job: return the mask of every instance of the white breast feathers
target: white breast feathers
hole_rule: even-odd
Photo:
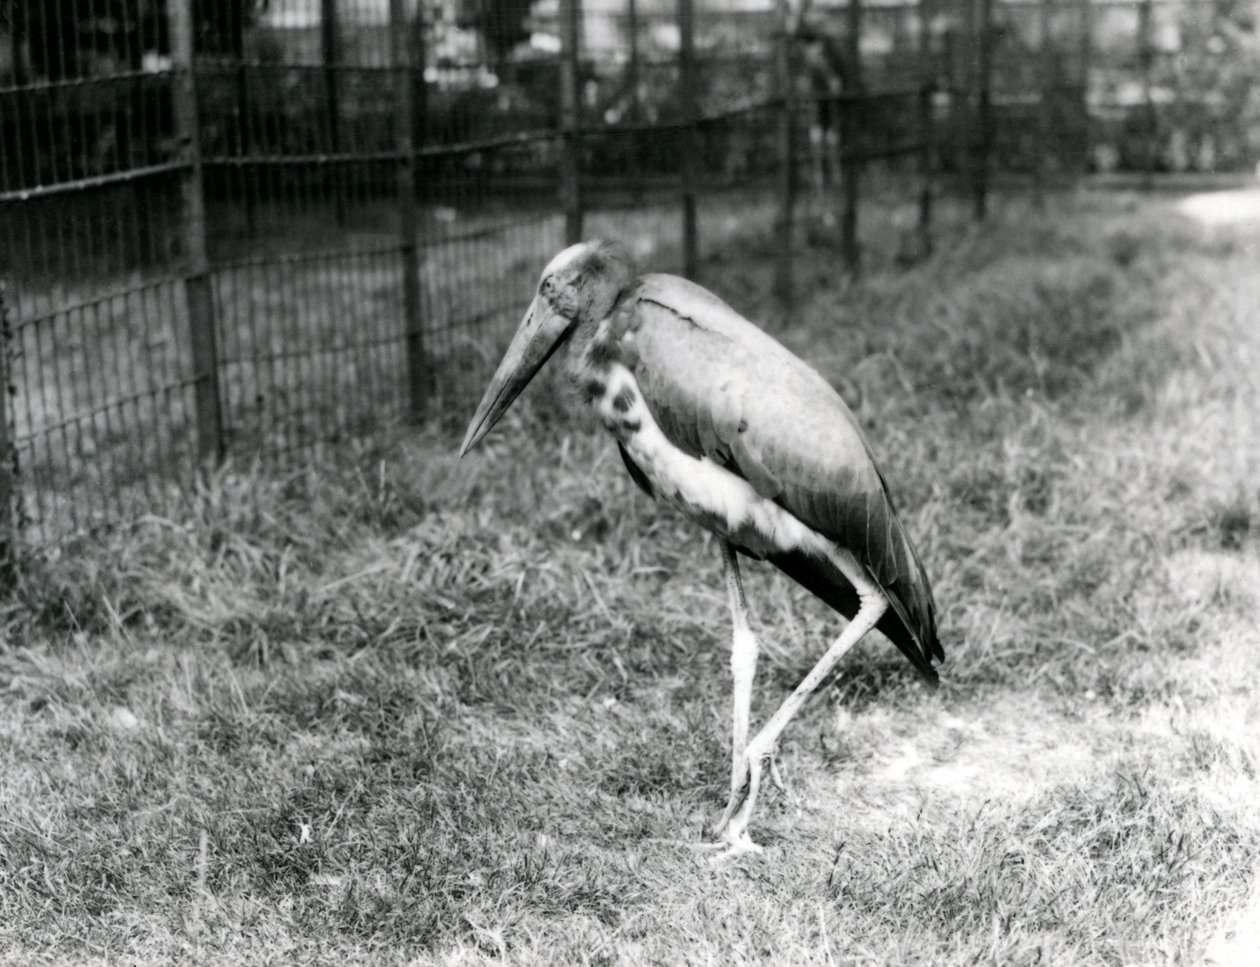
[[[669,441],[648,410],[633,375],[621,364],[611,365],[603,393],[595,400],[599,415],[606,428],[615,435],[635,464],[643,471],[658,498],[673,505],[725,537],[736,540],[750,528],[773,547],[783,551],[802,549],[826,556],[834,552],[834,545],[775,503],[759,495],[748,481],[708,458],[690,456]]]

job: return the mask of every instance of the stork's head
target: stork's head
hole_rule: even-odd
[[[619,244],[601,241],[587,241],[567,248],[554,257],[544,270],[536,293],[473,417],[460,450],[461,456],[474,447],[486,435],[542,366],[581,323],[598,323],[610,314],[620,295],[636,281],[637,273],[631,258]]]

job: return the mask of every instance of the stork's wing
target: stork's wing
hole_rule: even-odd
[[[648,407],[669,441],[692,456],[706,456],[744,477],[762,497],[770,498],[814,530],[851,551],[888,594],[891,607],[877,625],[930,680],[937,678],[930,661],[944,659],[935,628],[934,603],[929,581],[895,511],[884,480],[852,414],[838,394],[816,371],[705,289],[678,277],[648,274],[642,281],[636,303],[615,320],[624,347],[632,347],[633,370]],[[850,619],[859,606],[857,594],[835,565],[795,550],[766,555],[776,566]]]

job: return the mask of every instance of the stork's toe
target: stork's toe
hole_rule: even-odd
[[[689,844],[691,849],[698,853],[708,854],[708,861],[715,866],[741,855],[764,852],[764,848],[753,840],[746,830],[737,833],[728,829],[721,835],[716,837],[714,841]]]
[[[712,827],[711,832],[715,837],[723,839],[731,822],[745,802],[751,787],[751,775],[746,758],[741,769],[737,769],[735,774],[741,778],[733,782],[728,802],[720,817]]]
[[[721,848],[708,859],[712,866],[720,866],[743,855],[763,852],[763,847],[753,841],[745,831],[737,836],[725,838],[721,844],[716,844]]]

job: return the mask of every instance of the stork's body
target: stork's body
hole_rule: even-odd
[[[680,509],[720,538],[733,624],[732,665],[734,692],[731,797],[718,829],[733,852],[755,848],[747,832],[763,768],[785,725],[844,653],[874,626],[884,632],[929,680],[936,680],[931,660],[942,658],[929,582],[897,517],[885,485],[853,416],[833,388],[816,372],[705,289],[674,276],[638,276],[628,257],[615,245],[586,243],[564,250],[545,270],[538,294],[479,407],[463,446],[465,452],[480,440],[551,353],[563,346],[568,376],[617,442],[629,473],[646,493]],[[771,562],[851,620],[844,632],[760,732],[748,740],[750,695],[758,647],[748,622],[736,551]]]

